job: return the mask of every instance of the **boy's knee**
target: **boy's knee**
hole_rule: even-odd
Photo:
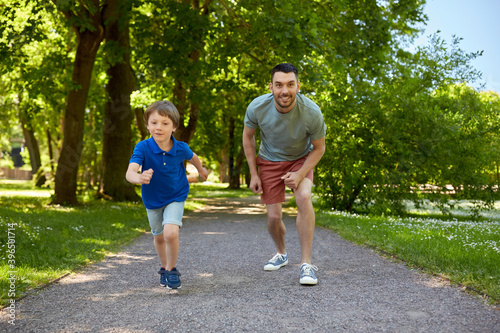
[[[170,230],[170,228],[165,228],[163,236],[165,241],[170,242],[176,240],[178,236],[178,231],[176,230]]]
[[[165,238],[164,233],[162,233],[158,235],[154,235],[154,242],[158,244],[161,244],[165,242]]]

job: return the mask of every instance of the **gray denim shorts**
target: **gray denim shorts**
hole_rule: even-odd
[[[175,224],[182,228],[182,220],[184,208],[184,202],[173,202],[162,208],[156,209],[146,209],[149,222],[151,229],[153,235],[157,236],[163,233],[163,224]]]

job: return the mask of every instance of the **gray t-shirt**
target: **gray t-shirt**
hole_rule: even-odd
[[[303,157],[309,153],[312,148],[311,140],[316,140],[325,136],[326,132],[326,126],[320,109],[313,101],[299,93],[296,96],[297,103],[290,112],[284,114],[277,112],[274,102],[274,98],[272,94],[268,93],[253,100],[249,105],[246,112],[244,123],[248,128],[253,129],[260,127],[260,131],[261,143],[258,155],[265,160],[276,162],[281,161],[294,161]]]

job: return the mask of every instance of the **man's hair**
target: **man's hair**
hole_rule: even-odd
[[[298,71],[296,67],[289,63],[282,63],[277,65],[272,69],[271,78],[271,82],[273,82],[274,74],[277,72],[289,73],[292,72],[295,74],[297,82],[299,81],[298,75]]]
[[[175,128],[178,128],[180,117],[179,113],[177,109],[174,104],[168,101],[158,101],[151,104],[146,110],[144,114],[144,120],[146,125],[148,124],[149,118],[152,113],[156,111],[160,116],[167,117],[171,119]]]

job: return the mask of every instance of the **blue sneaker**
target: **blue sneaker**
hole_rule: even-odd
[[[277,253],[274,257],[269,260],[268,263],[264,266],[264,270],[268,271],[272,271],[277,270],[282,267],[288,264],[288,259],[287,254],[281,254]]]
[[[160,286],[164,287],[167,286],[167,273],[168,271],[163,268],[161,268],[158,272],[159,275],[160,273]]]
[[[176,289],[181,288],[181,282],[179,276],[180,278],[181,274],[175,267],[170,271],[167,271],[167,277],[166,275],[167,281],[167,288],[170,289]]]
[[[300,272],[301,270],[300,279],[300,284],[305,285],[315,285],[319,282],[318,281],[315,275],[314,271],[318,271],[318,267],[305,263],[301,265]]]

